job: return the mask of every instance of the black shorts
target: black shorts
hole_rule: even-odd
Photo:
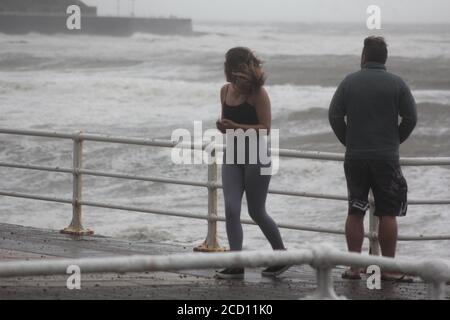
[[[370,190],[372,190],[375,203],[375,216],[405,216],[407,211],[407,194],[408,188],[398,160],[366,160],[346,159],[344,163],[344,167],[347,184],[349,204],[349,214],[364,214],[369,207],[368,195]]]

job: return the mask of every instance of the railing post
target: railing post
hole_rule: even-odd
[[[316,277],[317,287],[314,293],[305,297],[304,300],[343,300],[347,297],[337,295],[334,289],[332,270],[334,268],[334,264],[330,263],[329,257],[334,251],[334,249],[328,245],[323,245],[319,246],[312,247],[313,258],[310,264],[310,266],[316,270]]]
[[[316,271],[316,275],[317,287],[314,293],[304,298],[306,300],[344,300],[347,299],[343,296],[337,295],[334,289],[332,274],[332,269],[329,267],[323,267],[313,266]]]
[[[215,252],[226,251],[226,249],[220,246],[218,242],[217,233],[217,171],[218,171],[215,153],[215,149],[211,152],[212,160],[208,167],[208,227],[206,240],[200,245],[194,248],[194,251],[201,252]]]
[[[82,225],[82,207],[80,203],[82,196],[82,176],[80,172],[82,168],[83,152],[83,142],[80,131],[73,139],[73,196],[72,200],[73,214],[72,220],[69,226],[60,231],[61,233],[75,235],[90,235],[94,233],[93,231],[88,229],[84,229]]]
[[[445,282],[434,281],[432,282],[428,282],[428,299],[433,300],[445,300],[446,285]]]
[[[370,240],[369,254],[374,255],[380,255],[380,248],[378,238],[378,232],[379,222],[378,217],[375,216],[375,206],[374,199],[372,191],[370,191],[369,204],[370,202],[369,217],[369,242]]]

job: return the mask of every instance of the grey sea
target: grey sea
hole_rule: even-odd
[[[183,128],[193,131],[194,121],[203,121],[204,129],[213,127],[220,112],[219,91],[224,82],[222,66],[226,49],[239,45],[251,47],[266,62],[267,88],[272,101],[273,127],[280,130],[280,147],[316,151],[345,152],[329,128],[327,113],[330,100],[336,87],[346,74],[358,70],[363,38],[370,34],[364,25],[292,24],[237,24],[195,22],[193,36],[163,36],[139,33],[127,38],[31,34],[18,36],[0,34],[0,127],[69,132],[78,131],[149,138],[169,139],[174,129]],[[450,156],[450,25],[385,25],[373,34],[385,36],[389,45],[388,70],[402,76],[410,86],[418,104],[419,123],[411,138],[400,148],[403,157]],[[175,243],[193,246],[201,243],[207,233],[204,221],[85,207],[84,224],[99,234],[135,240]],[[103,178],[85,177],[84,199],[205,214],[207,210],[207,192],[201,188]],[[177,165],[172,163],[168,149],[93,143],[85,143],[85,167],[90,169],[204,181],[207,177],[205,165]],[[309,160],[281,159],[279,172],[272,178],[271,186],[278,189],[347,195],[342,163]],[[279,222],[342,229],[346,215],[346,202],[269,195],[267,205],[269,213]],[[0,161],[71,167],[71,145],[68,141],[0,135]],[[66,227],[71,219],[71,208],[67,205],[2,197],[0,203],[0,222],[55,229]],[[71,198],[72,183],[70,175],[0,168],[0,189]],[[404,167],[410,190],[409,199],[450,199],[450,172],[448,167]],[[448,206],[410,206],[408,214],[399,221],[401,235],[450,234],[450,210]],[[399,255],[450,258],[449,247],[441,242],[403,242],[399,244]],[[344,237],[288,230],[281,231],[289,248],[300,248],[311,242],[330,242],[339,248],[345,248]],[[244,247],[249,248],[270,248],[260,230],[253,226],[245,226]],[[219,224],[220,243],[227,245],[224,224]],[[219,202],[219,212],[223,215],[223,198]],[[242,216],[248,218],[244,200]]]

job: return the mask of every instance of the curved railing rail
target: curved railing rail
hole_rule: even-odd
[[[0,162],[1,167],[73,174],[73,198],[59,198],[34,194],[20,193],[7,190],[0,190],[0,195],[5,196],[72,204],[73,214],[71,224],[61,232],[80,235],[93,233],[90,229],[85,229],[82,224],[82,206],[87,206],[148,213],[207,220],[209,225],[205,242],[195,250],[203,251],[219,251],[223,250],[219,245],[217,239],[217,221],[224,221],[224,218],[217,216],[217,190],[223,186],[217,181],[217,163],[208,164],[208,178],[206,182],[161,177],[132,175],[118,172],[107,172],[84,169],[82,164],[83,158],[83,142],[87,141],[169,148],[180,147],[202,150],[206,148],[206,143],[188,143],[180,144],[174,141],[125,137],[105,135],[89,134],[79,132],[74,134],[28,130],[0,129],[0,134],[31,136],[38,137],[72,140],[73,146],[73,166],[69,168]],[[82,200],[82,176],[92,176],[183,185],[199,187],[206,187],[208,191],[208,212],[204,215],[188,212],[165,210],[158,208],[145,208]],[[333,161],[344,161],[344,154],[335,153],[281,149],[272,149],[272,153],[284,157]],[[341,201],[347,201],[347,196],[340,195],[270,189],[268,193],[282,195]],[[401,158],[401,164],[405,166],[445,166],[450,165],[450,157],[426,158]],[[334,234],[345,234],[344,230],[294,224],[278,223],[279,228]],[[373,206],[371,206],[369,225],[369,231],[365,235],[370,241],[370,246],[372,254],[378,254],[379,248],[377,237],[377,220],[373,213]],[[424,240],[450,240],[450,234],[442,234],[440,235],[400,235],[399,240],[407,241]],[[411,199],[409,205],[450,205],[450,199]],[[254,224],[253,221],[242,219],[243,224]],[[224,145],[217,145],[215,149],[219,151],[224,149]]]
[[[332,270],[335,266],[376,267],[384,272],[396,272],[404,274],[419,276],[428,284],[428,298],[433,299],[446,299],[445,283],[450,280],[450,261],[441,259],[431,260],[424,260],[416,259],[412,260],[388,258],[370,255],[364,255],[339,251],[331,247],[322,244],[299,250],[277,251],[250,251],[223,253],[197,254],[177,254],[161,256],[145,255],[72,259],[57,259],[33,261],[20,261],[0,262],[0,277],[21,277],[25,276],[66,275],[69,267],[74,265],[78,267],[81,273],[101,273],[148,272],[221,268],[225,267],[232,268],[257,267],[283,265],[301,265],[308,264],[315,269],[316,274],[317,288],[313,294],[303,298],[310,299],[345,299],[346,297],[337,295],[334,290],[333,283]],[[380,277],[380,273],[373,275]]]

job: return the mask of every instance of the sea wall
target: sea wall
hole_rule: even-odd
[[[0,0],[0,12],[17,13],[35,13],[45,14],[52,13],[65,14],[68,6],[72,5],[76,5],[80,7],[83,13],[93,15],[97,15],[97,8],[94,6],[89,6],[85,4],[79,0]]]
[[[189,19],[167,18],[147,18],[125,17],[87,16],[81,16],[81,30],[68,30],[66,26],[67,16],[60,15],[22,14],[0,14],[0,32],[10,34],[25,34],[33,32],[48,34],[60,33],[75,34],[93,34],[117,36],[128,36],[137,32],[161,34],[188,34],[192,33],[192,21]]]

